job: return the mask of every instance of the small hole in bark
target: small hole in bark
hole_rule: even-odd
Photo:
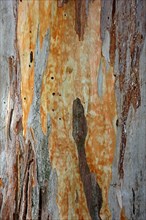
[[[108,18],[109,20],[109,17]]]
[[[116,123],[117,128],[119,124],[119,120],[117,118]]]
[[[53,112],[56,110],[52,109]]]
[[[141,41],[143,39],[143,35],[141,35]]]
[[[51,77],[52,81],[54,78],[55,77]]]
[[[30,32],[31,34],[31,29]]]
[[[31,67],[30,63],[29,66],[30,67]]]
[[[55,96],[55,92],[53,92],[52,95]]]
[[[64,14],[65,18],[67,15],[65,12]]]
[[[33,52],[31,50],[30,55],[30,63],[34,62],[33,61]]]
[[[24,97],[24,100],[26,100],[26,97]]]
[[[61,118],[58,119],[61,120]]]

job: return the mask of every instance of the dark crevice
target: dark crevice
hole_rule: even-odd
[[[41,220],[42,210],[42,189],[40,187],[39,194],[39,215],[38,220]]]
[[[16,170],[17,174],[17,183],[16,187],[15,202],[16,206],[15,207],[15,213],[13,214],[13,218],[14,220],[18,220],[19,218],[19,211],[18,213],[19,209],[18,211],[19,206],[18,199],[19,186],[18,177],[18,173],[19,159],[19,155],[17,155],[16,160],[16,166],[17,172]]]
[[[132,189],[133,201],[133,213],[135,216],[135,192],[133,188]]]
[[[27,206],[28,202],[27,197],[28,187],[29,179],[29,175],[27,172],[27,176],[25,188],[25,193],[24,198],[25,196],[25,202],[24,209],[22,217],[23,220],[26,220],[27,214]],[[28,170],[28,172],[29,172],[29,171]]]
[[[19,205],[19,209],[18,213],[22,214],[21,215],[20,217],[24,220],[26,220],[28,207],[28,190],[30,178],[30,167],[34,160],[33,157],[33,153],[32,148],[30,140],[27,146],[28,148],[28,150],[26,166],[24,170],[23,184],[21,190],[20,200]]]

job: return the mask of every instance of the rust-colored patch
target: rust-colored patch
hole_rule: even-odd
[[[3,182],[1,177],[0,180],[0,187],[3,187]]]
[[[127,216],[126,218],[124,208],[122,208],[121,212],[120,216],[121,214],[120,219],[121,220],[127,220]]]

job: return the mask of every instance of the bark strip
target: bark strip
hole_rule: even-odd
[[[100,210],[102,206],[102,193],[100,188],[97,182],[96,183],[96,178],[94,174],[90,172],[89,166],[88,166],[86,158],[85,145],[85,141],[87,134],[87,124],[86,119],[84,113],[84,109],[82,104],[79,98],[77,98],[73,103],[73,137],[77,146],[79,162],[79,169],[82,182],[86,198],[87,204],[89,211],[92,220],[99,220],[100,218]]]

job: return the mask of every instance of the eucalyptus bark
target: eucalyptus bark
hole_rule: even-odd
[[[142,220],[146,219],[146,82],[146,0],[124,0],[70,0],[34,1],[1,0],[0,5],[0,220],[19,219],[67,220],[90,219],[94,220],[105,219],[120,220],[125,219]],[[32,13],[33,7],[37,10],[36,14]],[[22,16],[22,28],[20,22]]]

